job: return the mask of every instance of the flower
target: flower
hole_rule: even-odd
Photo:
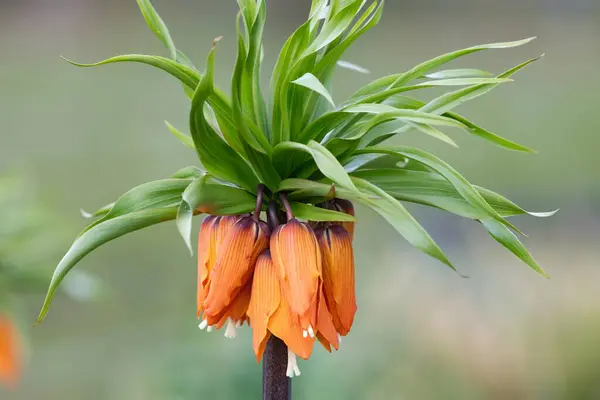
[[[328,307],[333,319],[336,331],[342,336],[346,336],[351,328],[357,308],[356,304],[355,289],[354,259],[352,245],[352,238],[342,225],[330,225],[317,231],[317,235],[323,260],[323,289]]]
[[[13,322],[6,316],[0,315],[0,383],[4,383],[8,386],[15,386],[21,374],[21,347],[18,332]]]
[[[237,324],[243,322],[249,301],[250,288],[241,290],[246,286],[253,274],[256,261],[260,253],[268,247],[269,229],[265,223],[250,216],[239,218],[230,228],[221,229],[216,227],[217,237],[215,243],[208,247],[215,249],[215,258],[214,265],[209,272],[209,279],[208,290],[202,306],[208,326],[222,325],[227,318],[231,319],[232,323]],[[209,256],[207,264],[211,264],[214,258]]]

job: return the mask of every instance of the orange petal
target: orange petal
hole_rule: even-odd
[[[6,317],[0,316],[0,381],[11,387],[15,386],[20,377],[21,371],[20,344],[18,331],[12,322]]]
[[[248,309],[253,335],[253,346],[258,362],[261,359],[268,339],[270,335],[267,330],[268,326],[268,322],[279,306],[281,294],[280,284],[277,277],[274,266],[271,259],[270,253],[267,249],[259,257],[256,264],[252,285],[250,301],[250,305]]]
[[[324,341],[318,336],[320,336],[330,344],[337,350],[339,349],[339,341],[337,332],[333,321],[332,316],[328,308],[323,293],[322,288],[320,291],[319,298],[317,324],[316,326],[317,328],[318,337],[321,343]],[[330,351],[329,346],[324,347]]]
[[[318,240],[320,245],[323,261],[323,289],[329,310],[333,318],[333,322],[338,333],[343,336],[347,335],[352,325],[357,308],[356,302],[355,291],[354,258],[353,259],[352,241],[349,234],[342,226],[336,225],[331,226],[318,232]]]
[[[197,313],[199,318],[202,311],[202,305],[205,299],[207,293],[206,288],[209,275],[209,262],[211,251],[211,249],[214,245],[211,240],[211,236],[217,236],[212,233],[216,231],[216,227],[218,223],[218,218],[214,216],[207,216],[202,222],[199,233],[198,252],[198,266],[197,289]]]
[[[299,319],[303,329],[308,329],[310,325],[315,326],[316,318],[316,302],[321,266],[321,257],[319,247],[313,230],[306,224],[300,222],[295,219],[291,219],[286,224],[279,227],[271,237],[270,247],[274,263],[282,285],[283,292],[289,302],[290,310]]]
[[[216,329],[219,329],[229,320],[236,324],[242,324],[245,320],[246,314],[249,308],[250,298],[252,287],[252,280],[251,278],[235,297],[231,303],[223,312],[218,323],[215,325]]]
[[[290,350],[303,359],[308,359],[311,355],[314,343],[314,338],[304,337],[302,333],[302,328],[297,319],[291,312],[286,297],[282,294],[280,304],[278,308],[268,322],[268,328],[271,333],[285,342]]]
[[[209,325],[213,325],[219,321],[222,314],[252,275],[257,258],[262,251],[267,248],[269,232],[267,226],[262,222],[256,221],[251,217],[244,217],[235,223],[231,229],[231,233],[225,239],[219,249],[216,263],[210,277],[210,286],[208,294],[204,302],[205,315]]]

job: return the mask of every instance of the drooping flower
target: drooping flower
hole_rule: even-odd
[[[318,296],[321,278],[321,269],[322,261],[319,246],[313,230],[308,224],[300,222],[296,219],[292,218],[285,224],[278,227],[271,236],[270,247],[273,261],[282,286],[283,292],[289,304],[290,310],[302,328],[304,336],[314,337],[317,317]]]
[[[216,325],[229,315],[230,305],[234,305],[234,299],[241,293],[242,289],[249,281],[253,274],[256,261],[261,252],[268,247],[269,239],[269,230],[266,224],[249,215],[235,222],[217,250],[215,263],[210,275],[210,286],[203,304],[204,316],[209,326]],[[238,306],[242,309],[247,301]],[[239,323],[241,319],[232,322]]]
[[[355,284],[354,261],[351,236],[343,226],[331,224],[327,227],[317,231],[317,235],[323,260],[322,268],[323,272],[323,290],[329,310],[332,316],[336,331],[342,336],[346,336],[351,328],[357,308],[355,293]]]
[[[20,377],[21,371],[21,348],[18,332],[12,320],[6,316],[0,315],[0,383],[3,383],[8,386],[14,386]]]

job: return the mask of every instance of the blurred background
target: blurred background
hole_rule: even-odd
[[[513,221],[529,235],[524,242],[553,279],[541,278],[493,241],[477,223],[419,207],[409,207],[468,279],[463,279],[409,246],[376,215],[360,208],[356,242],[359,309],[353,330],[333,356],[318,349],[309,362],[301,362],[302,376],[293,380],[294,399],[600,399],[600,121],[598,117],[600,48],[600,3],[596,0],[434,0],[417,2],[389,0],[381,24],[360,40],[343,58],[371,69],[371,76],[340,69],[333,94],[339,101],[373,78],[401,71],[435,55],[476,44],[538,36],[538,40],[522,48],[481,52],[452,64],[498,71],[545,52],[546,56],[515,76],[516,83],[505,84],[479,100],[462,106],[459,112],[499,134],[540,150],[537,156],[508,152],[461,133],[452,135],[461,147],[460,151],[409,133],[397,140],[426,147],[449,162],[473,182],[499,192],[531,211],[562,210],[549,220],[521,216]],[[2,0],[0,8],[0,175],[25,175],[24,198],[34,197],[52,217],[40,225],[45,238],[28,249],[29,256],[44,248],[43,268],[49,274],[85,224],[78,209],[91,210],[110,202],[134,185],[168,176],[181,167],[194,164],[195,156],[171,137],[163,123],[165,119],[184,129],[190,105],[177,82],[167,75],[142,65],[119,65],[83,70],[63,62],[58,55],[88,63],[121,53],[166,54],[147,27],[133,0]],[[195,314],[195,261],[190,258],[172,222],[113,241],[84,259],[77,268],[97,274],[110,288],[110,295],[91,303],[80,303],[60,294],[45,323],[30,330],[44,296],[42,292],[23,295],[20,316],[32,350],[18,390],[0,391],[0,399],[127,400],[259,398],[261,369],[255,362],[247,329],[234,342],[224,339],[221,332],[199,332]],[[218,52],[217,81],[226,90],[235,57],[235,1],[154,0],[154,4],[168,25],[176,42],[200,67],[214,37],[223,35]],[[264,62],[269,71],[285,39],[307,16],[310,1],[269,0]]]

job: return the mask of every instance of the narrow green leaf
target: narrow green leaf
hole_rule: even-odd
[[[309,198],[321,198],[323,199],[329,195],[333,186],[335,189],[336,197],[344,199],[351,199],[355,197],[355,193],[346,189],[330,184],[310,180],[294,178],[290,178],[282,181],[277,191],[291,192],[289,196],[290,200],[305,200]]]
[[[258,184],[256,177],[243,158],[220,137],[208,123],[204,114],[204,106],[208,99],[214,92],[214,45],[207,59],[206,72],[199,85],[194,96],[190,113],[190,130],[198,155],[204,166],[210,174],[216,177],[233,183],[254,193]]]
[[[185,146],[191,149],[196,150],[192,137],[178,130],[171,124],[167,121],[165,121],[165,123],[169,131]]]
[[[400,202],[382,190],[368,182],[358,178],[353,178],[354,183],[363,191],[379,196],[379,198],[366,200],[358,199],[356,200],[371,208],[387,220],[409,243],[423,252],[437,259],[451,268],[456,271],[454,267],[443,252],[427,232],[413,217]]]
[[[137,0],[138,5],[149,27],[168,49],[173,60],[177,60],[177,50],[170,35],[167,27],[149,0]]]
[[[189,166],[183,168],[179,170],[174,174],[173,173],[172,178],[183,179],[192,179],[204,176],[206,172],[200,168],[196,166]]]
[[[302,76],[291,82],[297,85],[305,87],[318,93],[322,96],[334,107],[336,106],[329,92],[318,79],[317,77],[310,73],[307,73]]]
[[[370,74],[370,70],[359,65],[346,61],[342,60],[338,60],[337,62],[337,66],[341,68],[347,69],[353,71],[363,74]]]
[[[103,217],[90,225],[78,236],[80,236],[95,226],[104,222],[121,216],[127,214],[148,209],[152,209],[175,206],[179,204],[183,192],[190,183],[191,179],[164,179],[145,183],[131,189],[120,197]]]
[[[96,63],[86,64],[78,63],[67,59],[61,56],[66,61],[73,65],[86,68],[115,63],[128,62],[135,62],[150,65],[160,69],[170,74],[181,81],[185,85],[192,89],[195,89],[200,79],[200,75],[192,69],[167,58],[159,56],[154,56],[135,54],[128,55],[122,55],[110,58]]]
[[[502,224],[492,219],[488,219],[480,221],[484,227],[488,232],[497,242],[501,244],[534,270],[544,277],[549,278],[549,276],[538,264],[529,252],[512,231]]]
[[[301,150],[311,155],[315,161],[316,165],[323,175],[332,180],[335,184],[352,191],[358,192],[344,168],[329,150],[315,141],[311,141],[306,145],[294,142],[282,142],[274,148],[274,157],[282,155],[285,151],[294,150]]]
[[[440,174],[431,172],[409,170],[397,168],[387,168],[383,169],[370,169],[353,171],[351,175],[368,181],[399,200],[406,201],[436,207],[467,218],[476,219],[483,219],[487,217],[482,211],[472,206],[456,189],[453,185]],[[540,213],[526,211],[518,205],[499,194],[487,189],[474,185],[473,186],[492,208],[499,214],[504,217],[526,214],[539,217],[546,217],[552,215],[556,212]]]
[[[438,79],[461,78],[479,77],[482,78],[491,77],[494,75],[490,72],[477,69],[449,69],[426,74],[425,77],[431,79]]]
[[[357,151],[357,154],[364,153],[380,153],[393,155],[397,154],[416,161],[425,165],[436,171],[446,178],[467,201],[476,208],[484,212],[492,218],[517,231],[516,227],[506,220],[496,212],[467,180],[448,164],[437,157],[425,151],[411,147],[405,146],[376,146]]]
[[[449,144],[454,147],[458,148],[458,145],[448,136],[436,128],[430,125],[419,123],[408,123],[412,126],[417,130],[430,136]]]
[[[121,215],[115,218],[107,220],[90,228],[77,238],[69,250],[57,266],[52,277],[46,297],[37,320],[38,323],[42,322],[46,316],[55,293],[60,284],[69,271],[83,258],[93,250],[110,241],[129,233],[166,221],[173,220],[176,216],[177,210],[177,206],[162,208],[152,208]]]
[[[324,221],[339,222],[354,222],[355,218],[348,214],[332,210],[330,210],[303,203],[296,202],[292,202],[291,205],[293,213],[296,218],[318,222]]]

